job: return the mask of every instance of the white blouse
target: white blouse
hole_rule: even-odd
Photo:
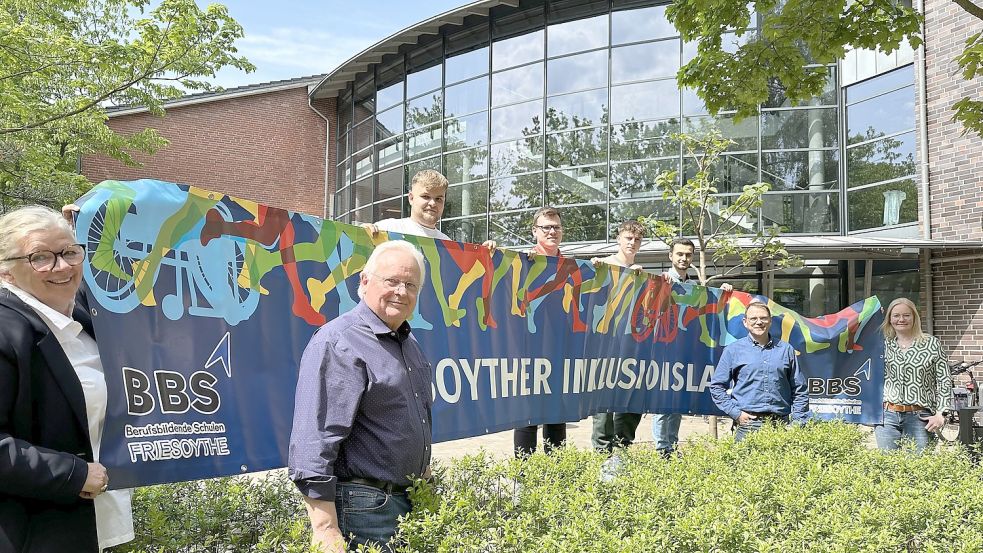
[[[84,330],[80,323],[44,304],[26,292],[5,281],[4,286],[16,295],[37,313],[56,337],[78,376],[84,394],[89,433],[94,459],[98,463],[108,396],[103,368],[96,343]],[[103,549],[131,541],[134,537],[131,501],[132,489],[107,491],[94,498],[99,546]]]

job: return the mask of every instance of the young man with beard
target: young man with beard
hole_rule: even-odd
[[[672,267],[661,275],[667,283],[680,283],[689,281],[688,271],[692,264],[695,251],[695,246],[691,239],[679,237],[670,242],[669,257]],[[679,438],[679,431],[682,417],[681,413],[654,414],[652,429],[652,435],[659,453],[666,457],[670,456],[675,452]],[[732,291],[733,287],[727,283],[721,284],[721,289],[726,292]]]

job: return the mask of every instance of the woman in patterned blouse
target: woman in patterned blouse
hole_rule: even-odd
[[[919,315],[913,302],[906,298],[898,298],[889,304],[882,328],[885,338],[885,364],[883,424],[875,426],[875,436],[879,448],[889,450],[898,449],[903,438],[913,440],[916,451],[921,451],[934,442],[934,433],[944,425],[943,411],[951,406],[952,390],[949,374],[947,357],[938,338],[922,333]]]

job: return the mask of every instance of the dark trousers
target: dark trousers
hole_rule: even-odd
[[[634,441],[637,428],[643,415],[630,413],[598,413],[593,416],[593,424],[591,441],[594,450],[611,452],[615,448],[629,447]]]
[[[519,457],[529,455],[535,452],[537,448],[537,434],[538,426],[517,427],[514,431],[514,445],[516,456]],[[546,424],[542,425],[543,429],[544,443],[544,450],[547,454],[553,449],[561,446],[566,439],[566,423],[558,423],[556,424]]]

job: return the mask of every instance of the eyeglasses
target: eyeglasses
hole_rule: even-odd
[[[60,252],[55,252],[48,250],[38,250],[27,255],[8,258],[2,261],[9,261],[26,259],[35,271],[42,272],[49,271],[55,268],[59,256],[70,266],[77,266],[84,260],[85,254],[85,247],[81,244],[75,244],[66,248]]]
[[[370,273],[382,280],[387,289],[395,291],[399,289],[402,286],[407,293],[416,294],[419,289],[419,285],[409,282],[390,277],[383,277],[375,273]]]
[[[562,226],[558,225],[534,225],[534,228],[539,228],[542,232],[547,233],[552,232],[550,231],[561,232],[562,230]]]
[[[746,317],[746,319],[749,323],[754,324],[768,322],[771,320],[771,317]]]
[[[900,319],[901,320],[908,320],[913,318],[911,314],[909,313],[892,313],[891,315],[891,319],[894,320]]]

